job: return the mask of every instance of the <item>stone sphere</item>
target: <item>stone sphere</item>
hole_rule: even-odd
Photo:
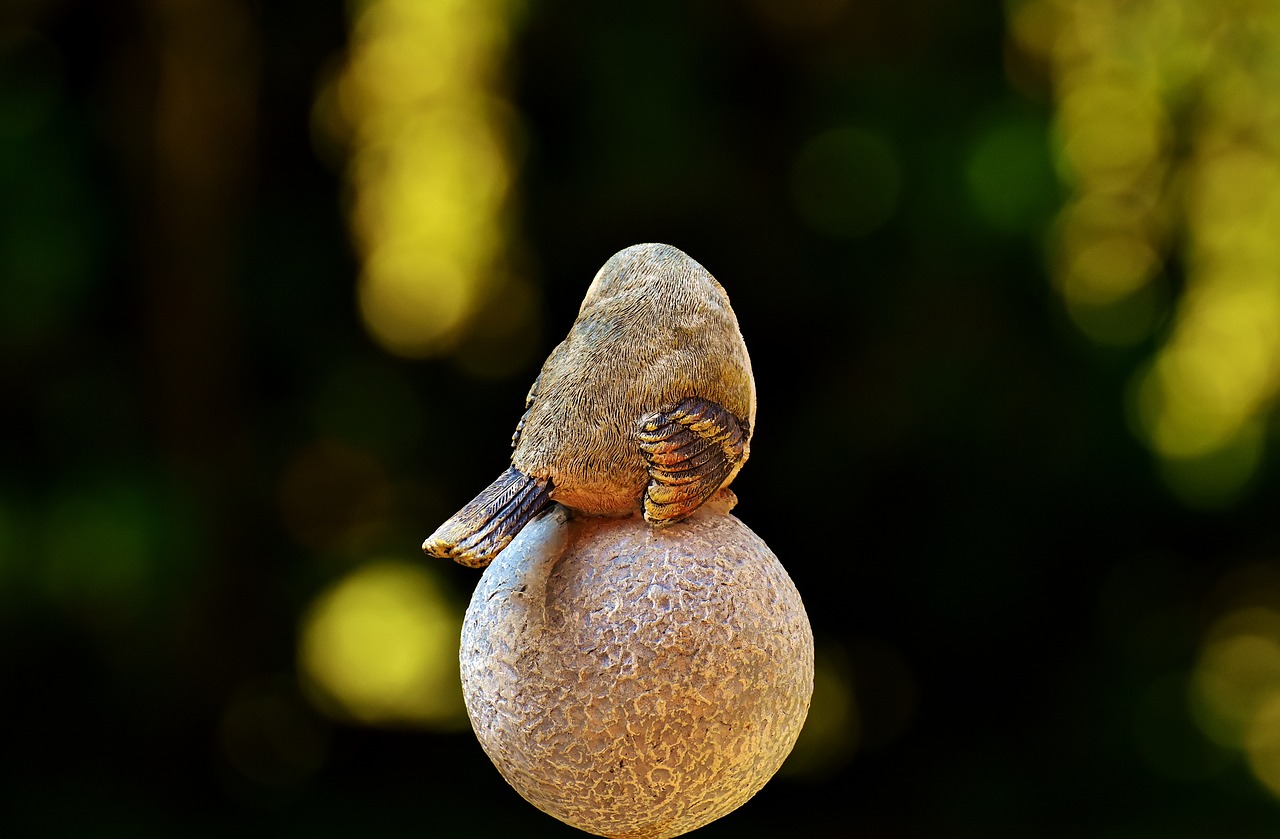
[[[803,602],[786,571],[764,542],[734,516],[706,508],[677,524],[656,530],[639,518],[571,518],[558,506],[527,526],[483,573],[471,600],[462,628],[460,662],[466,706],[478,740],[505,779],[528,801],[551,816],[592,834],[621,839],[656,839],[684,834],[735,810],[763,787],[790,752],[807,716],[813,685],[813,639]]]

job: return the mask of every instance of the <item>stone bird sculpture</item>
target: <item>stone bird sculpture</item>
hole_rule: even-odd
[[[748,353],[726,292],[706,269],[677,248],[661,244],[641,244],[622,250],[609,259],[592,281],[568,336],[549,355],[527,396],[526,408],[513,436],[511,467],[434,532],[423,544],[424,552],[472,567],[485,567],[538,512],[553,501],[588,515],[621,516],[641,512],[649,524],[662,527],[685,518],[718,493],[730,507],[735,500],[728,486],[747,459],[756,409],[756,394]]]

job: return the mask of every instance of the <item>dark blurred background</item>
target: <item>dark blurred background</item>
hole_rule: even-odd
[[[806,600],[818,644],[816,691],[808,727],[780,775],[749,803],[699,836],[1265,837],[1280,832],[1280,547],[1272,407],[1280,377],[1280,11],[1267,3],[861,0],[617,4],[436,1],[6,0],[0,10],[0,816],[7,836],[581,836],[524,803],[499,777],[468,730],[456,677],[456,633],[477,572],[423,559],[418,543],[503,468],[527,387],[605,259],[634,242],[667,241],[701,261],[729,290],[756,368],[760,415],[736,514],[773,546]]]

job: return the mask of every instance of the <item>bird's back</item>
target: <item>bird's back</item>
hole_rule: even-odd
[[[570,332],[545,363],[513,456],[513,466],[532,476],[552,479],[555,499],[589,513],[623,514],[634,508],[649,479],[636,438],[636,423],[641,415],[671,407],[686,397],[697,396],[720,404],[749,425],[754,424],[755,394],[749,358],[726,293],[703,267],[677,249],[658,245],[642,245],[622,251],[601,269]]]

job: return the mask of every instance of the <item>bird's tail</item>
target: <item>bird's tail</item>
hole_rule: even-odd
[[[492,560],[537,513],[549,503],[552,486],[548,479],[536,479],[522,473],[513,466],[509,468],[496,480],[437,529],[423,544],[422,549],[429,555],[451,559],[468,567],[482,568],[488,565]]]

